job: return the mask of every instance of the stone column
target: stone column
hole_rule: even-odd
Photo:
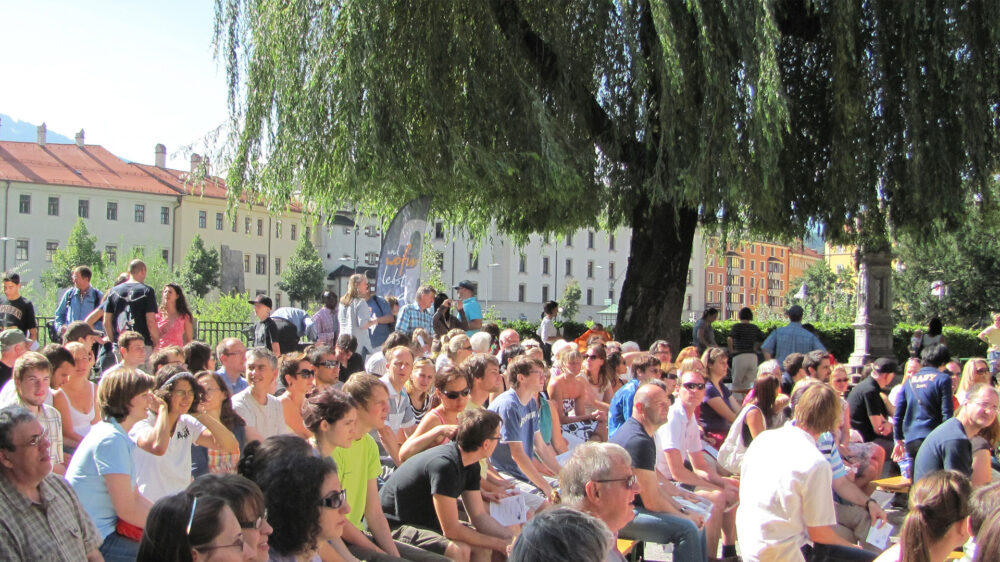
[[[859,372],[863,365],[880,357],[893,357],[893,333],[894,323],[892,317],[892,255],[890,251],[867,251],[859,248],[858,264],[857,315],[853,326],[855,330],[855,346],[848,362],[854,372]]]

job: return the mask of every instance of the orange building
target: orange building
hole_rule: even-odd
[[[801,245],[790,246],[767,242],[745,241],[729,243],[723,253],[719,238],[709,239],[705,273],[705,288],[706,308],[714,307],[720,310],[720,319],[735,319],[739,310],[745,306],[757,311],[764,307],[777,311],[783,310],[786,306],[786,295],[790,287],[789,283],[802,275],[805,270],[823,257],[817,252]]]

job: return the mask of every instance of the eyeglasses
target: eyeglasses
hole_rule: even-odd
[[[171,394],[176,397],[193,397],[195,394],[194,390],[186,390],[176,389],[171,392]]]
[[[594,354],[590,354],[582,356],[584,357],[582,358],[592,360],[596,359],[601,359],[603,358],[598,355]]]
[[[473,350],[472,346],[470,344],[469,346],[465,346],[460,349],[464,350],[469,351]],[[529,345],[528,347],[530,347]]]
[[[442,394],[447,398],[453,400],[458,398],[461,396],[466,397],[470,395],[472,389],[466,388],[460,391],[442,391]]]
[[[300,369],[295,376],[302,378],[311,378],[315,376],[315,371],[310,369]]]
[[[988,367],[986,368],[982,368],[976,369],[976,373],[981,374],[985,374],[990,373],[990,369]]]
[[[243,521],[240,521],[240,528],[247,530],[259,530],[267,520],[267,511],[265,510],[264,514],[256,518],[255,520],[247,522]]]
[[[242,536],[239,536],[233,543],[229,544],[221,545],[207,546],[193,547],[193,549],[201,552],[214,550],[226,548],[237,548],[243,550],[244,546],[244,542]]]
[[[42,432],[36,435],[29,439],[26,443],[18,446],[25,447],[38,447],[41,443],[47,439],[49,433],[47,428],[43,428]]]
[[[662,374],[662,377],[671,380],[677,380],[678,376],[676,372],[670,372]]]
[[[340,491],[335,491],[324,497],[319,500],[319,506],[334,509],[339,509],[343,504],[346,498],[346,490],[338,490]]]
[[[997,412],[1000,406],[981,402],[976,402],[974,403],[984,410],[990,412],[988,411]]]
[[[502,438],[500,435],[498,435],[494,437],[487,437],[486,440],[494,440],[499,442]]]
[[[686,382],[681,384],[685,389],[690,390],[704,390],[707,384],[703,383],[690,382]]]
[[[341,366],[340,362],[339,362],[335,360],[329,360],[331,361],[326,361],[321,363],[320,365],[330,368],[340,368]]]
[[[592,481],[600,483],[619,482],[624,482],[627,489],[632,489],[636,484],[637,480],[636,476],[633,474],[623,478],[609,479],[603,479],[594,480]]]

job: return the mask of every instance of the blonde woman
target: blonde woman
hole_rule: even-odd
[[[374,350],[370,340],[369,328],[377,324],[378,320],[373,317],[367,302],[369,291],[367,278],[360,274],[355,274],[350,277],[348,287],[341,299],[338,314],[339,330],[341,334],[351,334],[357,339],[357,353],[364,359]]]
[[[423,417],[432,407],[432,389],[434,384],[436,373],[433,362],[427,358],[419,358],[414,361],[410,378],[403,384],[410,401],[410,407],[418,424],[422,421]]]
[[[959,384],[955,392],[960,405],[964,405],[967,399],[968,390],[977,384],[990,384],[991,380],[991,375],[990,368],[986,359],[979,357],[975,357],[969,359],[965,364]]]

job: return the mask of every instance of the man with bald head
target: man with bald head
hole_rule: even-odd
[[[624,527],[620,533],[623,538],[661,543],[670,543],[674,545],[674,558],[678,560],[706,560],[705,534],[698,529],[704,523],[698,515],[690,514],[671,497],[673,491],[668,485],[661,486],[656,473],[657,449],[653,436],[658,428],[667,421],[670,402],[665,390],[652,382],[640,386],[635,395],[631,417],[611,436],[610,441],[622,447],[629,453],[639,492],[635,500],[635,518]]]

